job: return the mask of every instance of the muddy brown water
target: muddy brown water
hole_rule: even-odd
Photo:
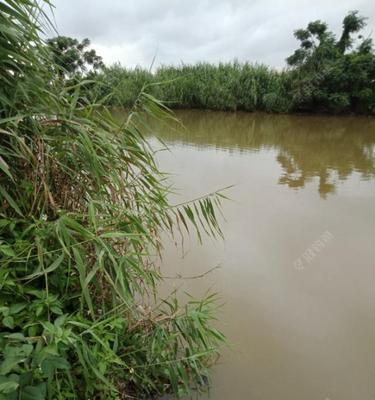
[[[218,325],[226,334],[231,344],[213,371],[213,385],[209,397],[214,400],[375,400],[375,119],[352,117],[285,116],[257,114],[181,111],[176,114],[184,123],[185,129],[157,126],[149,138],[155,148],[161,147],[156,138],[162,139],[171,150],[156,153],[161,169],[171,173],[170,179],[180,192],[170,200],[180,202],[234,184],[226,193],[233,200],[224,202],[223,208],[226,219],[222,226],[226,241],[206,240],[203,246],[199,246],[194,238],[186,240],[182,249],[166,242],[162,271],[165,275],[195,277],[216,266],[221,266],[200,279],[168,279],[164,291],[178,287],[198,296],[204,294],[207,288],[219,292],[224,305],[218,315]]]

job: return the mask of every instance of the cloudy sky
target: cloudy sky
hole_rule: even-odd
[[[55,0],[55,18],[59,34],[76,37],[81,39],[87,37],[92,41],[92,45],[103,58],[106,63],[120,62],[124,65],[131,67],[138,65],[149,67],[155,57],[155,65],[166,64],[193,63],[199,61],[217,62],[237,59],[241,61],[261,62],[277,67],[283,67],[285,58],[293,52],[297,45],[292,33],[294,29],[305,26],[309,21],[319,19],[326,21],[334,32],[339,34],[343,16],[350,10],[359,10],[362,15],[369,17],[366,34],[375,33],[375,0],[215,0]]]

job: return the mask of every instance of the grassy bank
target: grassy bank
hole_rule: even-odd
[[[178,397],[196,390],[206,390],[210,366],[218,357],[218,346],[225,338],[211,324],[216,306],[214,295],[198,300],[188,299],[182,308],[174,294],[163,300],[158,295],[158,285],[162,279],[160,271],[161,235],[171,237],[176,228],[181,235],[189,231],[221,234],[215,215],[221,196],[216,193],[179,207],[168,203],[169,186],[165,176],[155,165],[152,150],[143,138],[144,120],[151,118],[170,118],[169,111],[150,95],[138,91],[136,102],[126,123],[119,125],[105,108],[82,95],[83,82],[70,87],[62,78],[66,73],[56,63],[40,35],[48,20],[41,7],[49,5],[47,1],[7,0],[0,5],[0,201],[0,400],[85,399],[106,399],[149,398],[171,392]]]

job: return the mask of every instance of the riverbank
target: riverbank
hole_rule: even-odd
[[[280,71],[263,65],[233,62],[216,65],[201,63],[195,65],[167,66],[158,68],[154,73],[142,68],[128,69],[117,65],[105,68],[102,72],[92,72],[88,78],[93,80],[94,84],[88,84],[83,92],[87,96],[94,99],[105,99],[106,105],[129,107],[134,103],[140,90],[146,88],[147,92],[165,103],[170,109],[195,109],[219,111],[262,111],[270,113],[301,113],[343,115],[348,114],[375,115],[375,87],[371,83],[371,75],[366,70],[362,71],[365,77],[360,80],[357,76],[353,77],[349,67],[340,82],[335,82],[341,77],[328,68],[316,73],[302,74],[300,70],[288,69]]]

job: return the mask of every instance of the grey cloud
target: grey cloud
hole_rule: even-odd
[[[296,28],[303,27],[311,20],[320,19],[325,20],[335,32],[339,33],[342,19],[348,10],[357,9],[368,18],[368,33],[374,27],[375,17],[375,3],[371,0],[335,0],[330,2],[326,0],[262,0],[187,0],[56,0],[55,17],[59,33],[80,38],[88,37],[107,62],[119,61],[128,66],[142,65],[148,67],[156,53],[158,64],[205,61],[213,62],[226,61],[236,58],[241,61],[261,62],[282,68],[285,59],[297,45],[292,34]]]

